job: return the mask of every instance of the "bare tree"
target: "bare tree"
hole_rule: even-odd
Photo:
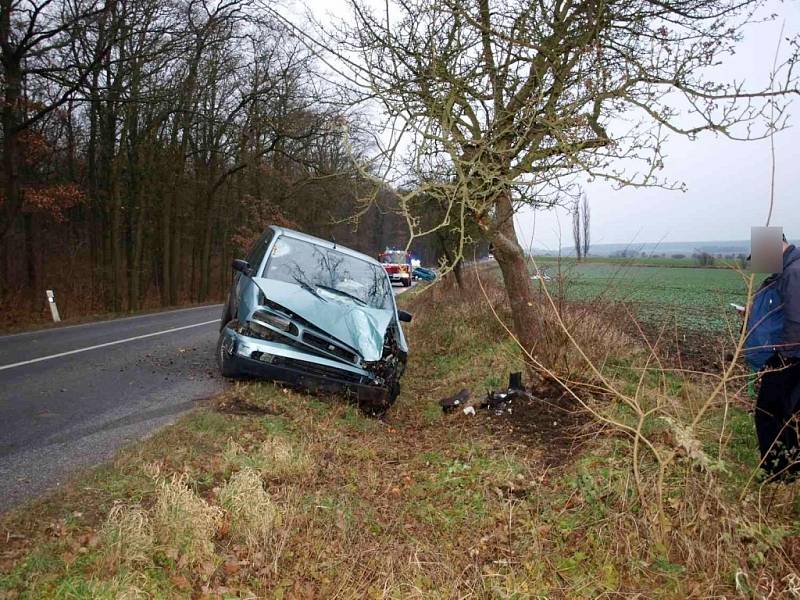
[[[587,196],[584,191],[582,198],[582,212],[581,219],[582,233],[583,255],[584,258],[588,257],[590,248],[590,228],[591,214]]]
[[[581,208],[580,199],[575,199],[571,210],[572,218],[572,229],[573,239],[577,262],[580,262],[583,254],[582,231]]]
[[[3,105],[0,120],[2,131],[3,202],[0,206],[0,240],[5,236],[21,212],[24,200],[20,171],[22,160],[24,134],[45,117],[66,103],[84,82],[97,63],[75,61],[69,49],[77,37],[85,34],[94,24],[105,19],[115,1],[57,2],[50,0],[0,0],[0,62],[2,68]],[[29,75],[36,75],[36,80],[29,79]]]
[[[693,137],[706,131],[736,139],[762,138],[785,124],[787,93],[797,94],[795,72],[797,45],[792,43],[792,55],[777,64],[765,88],[746,90],[741,83],[714,81],[712,67],[733,53],[743,31],[762,3],[757,0],[632,0],[590,1],[558,0],[417,0],[389,1],[374,11],[357,0],[351,0],[354,24],[305,36],[307,43],[336,54],[360,98],[379,100],[386,114],[392,135],[380,165],[386,174],[404,168],[404,176],[436,183],[435,195],[449,204],[442,226],[461,227],[469,221],[476,224],[493,245],[511,306],[515,333],[524,347],[532,348],[538,335],[528,314],[537,301],[514,225],[514,214],[522,205],[538,206],[574,189],[576,174],[600,177],[620,185],[682,187],[658,176],[663,166],[662,145],[666,132]],[[420,227],[417,215],[407,214],[412,239],[431,230]],[[406,194],[400,206],[409,207],[414,195],[432,192],[433,183]],[[410,147],[399,140],[410,140],[411,158],[400,162],[396,149]],[[770,120],[768,106],[775,106],[775,118]],[[613,126],[624,116],[625,126]]]

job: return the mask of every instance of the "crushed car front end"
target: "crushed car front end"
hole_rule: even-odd
[[[342,394],[356,398],[360,404],[378,408],[390,406],[394,402],[393,392],[405,366],[406,354],[398,349],[387,348],[387,354],[383,361],[378,361],[374,364],[362,364],[352,351],[332,342],[318,332],[306,330],[294,334],[284,331],[279,333],[265,323],[264,310],[256,311],[251,320],[244,323],[231,322],[222,330],[219,351],[224,355],[219,358],[229,365],[226,375],[255,377],[279,382],[316,393]],[[330,356],[332,346],[339,355],[351,354],[354,358],[348,362]],[[317,350],[323,343],[327,348],[323,351]],[[381,372],[382,362],[387,363]]]
[[[399,381],[406,366],[407,347],[388,280],[377,262],[354,252],[308,236],[281,229],[271,242],[262,266],[247,266],[252,272],[240,276],[232,291],[237,296],[228,302],[236,307],[221,332],[217,359],[225,376],[248,376],[277,381],[293,387],[321,393],[339,393],[355,398],[361,406],[380,413],[391,405],[399,392]],[[326,265],[324,270],[317,272],[317,263]]]

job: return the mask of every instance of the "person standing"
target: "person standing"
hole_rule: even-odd
[[[751,352],[750,364],[761,372],[761,383],[755,407],[755,423],[761,459],[761,467],[771,479],[781,479],[795,476],[800,470],[800,440],[797,433],[800,428],[800,251],[783,237],[783,271],[767,278],[754,297],[748,324],[747,350]],[[751,356],[760,353],[763,358],[755,363]]]

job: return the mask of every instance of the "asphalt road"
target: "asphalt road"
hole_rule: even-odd
[[[57,328],[0,337],[0,512],[61,483],[75,468],[99,463],[111,457],[117,448],[129,441],[140,438],[171,422],[201,399],[217,393],[223,385],[213,360],[222,306],[212,305]]]
[[[218,374],[214,358],[222,305],[211,305],[29,332],[0,337],[0,512],[63,483],[76,468],[93,465],[109,459],[120,446],[143,437],[168,424],[199,401],[220,392],[225,384]],[[394,286],[397,296],[411,288]]]

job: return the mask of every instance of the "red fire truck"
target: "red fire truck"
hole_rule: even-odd
[[[388,249],[379,255],[379,259],[390,278],[391,282],[400,282],[405,287],[410,286],[412,282],[412,275],[411,258],[410,253],[403,250],[394,250]]]

